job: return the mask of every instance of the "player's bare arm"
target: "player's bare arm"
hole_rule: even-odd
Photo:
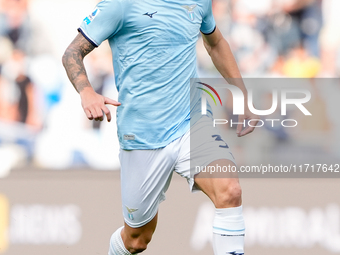
[[[65,52],[62,59],[63,64],[67,73],[69,79],[81,97],[82,106],[86,115],[88,119],[92,120],[93,119],[97,120],[102,121],[104,117],[104,113],[107,117],[107,121],[111,121],[111,114],[109,110],[104,104],[110,104],[118,107],[120,103],[96,93],[89,82],[83,61],[86,55],[87,55],[96,48],[81,34],[79,33],[68,47]]]
[[[249,111],[247,103],[248,101],[246,88],[242,80],[242,77],[238,67],[235,59],[228,43],[224,38],[219,29],[216,27],[215,31],[208,35],[203,34],[204,45],[214,64],[217,69],[220,73],[228,82],[228,83],[236,86],[241,89],[244,95],[245,99],[245,115],[239,115],[239,122],[243,123],[244,120],[251,119],[258,119],[258,116],[254,114]],[[242,131],[242,124],[238,124],[237,129],[237,135],[240,137],[248,134],[254,131],[255,127],[251,127],[249,126]],[[256,126],[255,120],[253,121],[251,126]]]
[[[71,82],[75,88],[78,92],[78,93],[82,92],[86,88],[92,88],[88,80],[84,64],[83,65],[83,60],[87,54],[89,54],[95,47],[89,42],[79,33],[73,41],[66,50],[63,56],[63,64],[66,70],[68,76]]]

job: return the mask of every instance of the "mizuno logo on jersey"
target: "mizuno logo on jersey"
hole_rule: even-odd
[[[144,15],[146,15],[150,17],[151,18],[153,18],[153,15],[157,13],[157,10],[156,12],[149,14],[148,12],[143,14]]]
[[[225,254],[238,255],[244,255],[244,253],[228,252]]]

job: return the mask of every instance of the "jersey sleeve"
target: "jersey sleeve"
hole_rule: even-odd
[[[213,16],[212,9],[212,1],[210,0],[206,0],[207,4],[206,4],[200,29],[202,33],[207,35],[212,33],[214,32],[216,28],[216,24]]]
[[[123,25],[124,12],[121,0],[104,0],[99,3],[90,15],[85,18],[78,29],[79,32],[92,44],[97,47],[105,40],[113,36],[118,32],[119,32]]]

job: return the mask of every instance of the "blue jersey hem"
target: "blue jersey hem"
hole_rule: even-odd
[[[150,150],[163,148],[167,146],[169,144],[183,136],[190,128],[190,122],[185,129],[174,136],[173,139],[166,141],[162,143],[156,144],[147,144],[149,145],[144,144],[140,144],[133,146],[123,146],[122,142],[121,144],[120,142],[120,148],[123,150]]]

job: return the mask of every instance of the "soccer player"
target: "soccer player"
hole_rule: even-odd
[[[91,14],[84,19],[79,29],[79,33],[67,49],[63,57],[63,64],[71,82],[80,95],[82,106],[88,119],[102,121],[105,114],[109,122],[112,116],[105,104],[117,106],[117,121],[120,146],[121,179],[124,226],[114,232],[110,241],[109,255],[127,255],[140,253],[146,249],[156,227],[159,202],[164,201],[164,195],[169,185],[173,171],[186,178],[192,190],[199,189],[209,197],[216,207],[216,213],[213,225],[213,246],[215,255],[236,254],[244,254],[244,234],[245,228],[242,213],[241,190],[238,178],[204,178],[203,173],[190,174],[190,158],[195,157],[202,166],[214,165],[225,166],[235,165],[234,159],[212,124],[212,116],[200,116],[200,89],[190,94],[190,79],[197,77],[196,62],[196,44],[200,31],[203,36],[205,46],[219,72],[227,79],[236,78],[234,85],[239,87],[243,92],[247,103],[247,93],[238,68],[229,46],[216,26],[212,12],[211,0],[189,0],[183,1],[161,0],[140,1],[134,0],[102,0]],[[87,77],[83,62],[84,57],[101,44],[104,40],[108,40],[112,51],[116,84],[119,95],[118,102],[98,94],[93,89]],[[190,133],[201,132],[204,136],[190,151]],[[243,136],[253,131],[253,126],[242,129],[240,124],[237,128],[237,136]],[[239,117],[239,121],[255,118],[245,103],[245,114]]]

